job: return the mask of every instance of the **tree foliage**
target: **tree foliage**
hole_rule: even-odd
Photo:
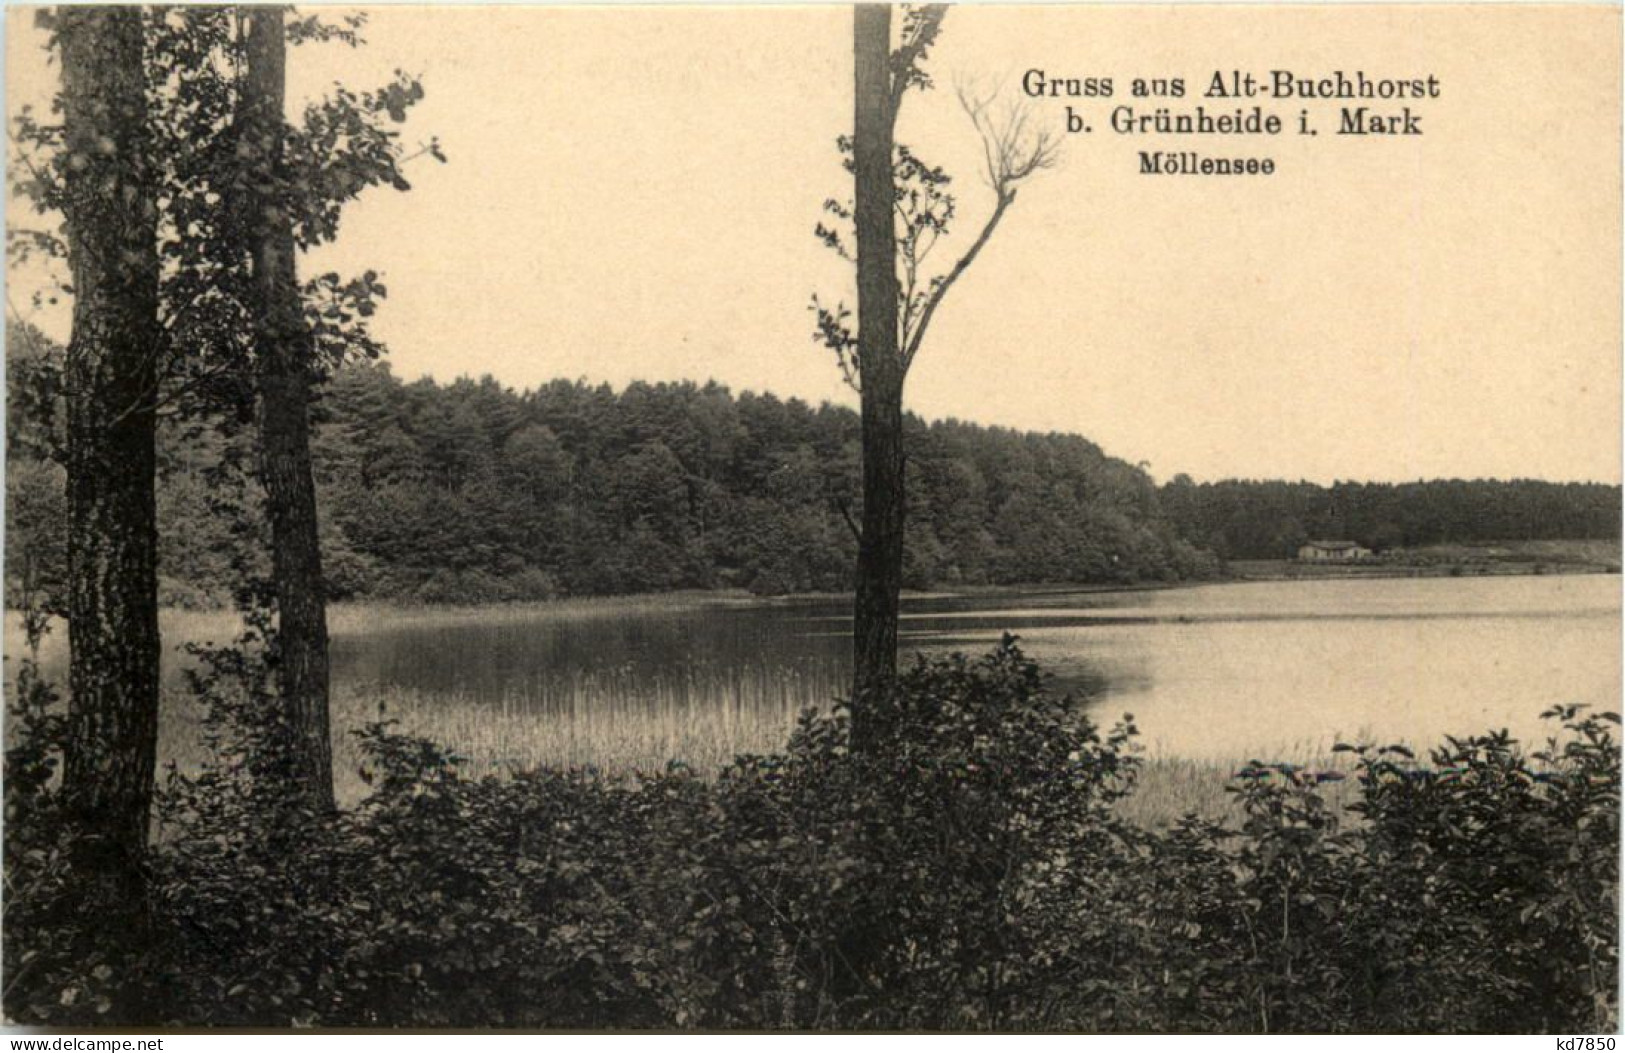
[[[323,519],[324,559],[334,597],[465,603],[685,588],[741,587],[765,594],[848,589],[854,543],[843,512],[857,504],[857,417],[851,411],[705,385],[635,383],[620,391],[563,380],[518,393],[490,379],[403,383],[381,364],[357,364],[339,369],[321,390],[315,409],[314,455]],[[1087,440],[908,418],[915,455],[907,583],[917,589],[946,584],[1167,581],[1201,576],[1215,569],[1209,557],[1174,537],[1159,512],[1155,487],[1142,471],[1107,455]],[[231,596],[239,564],[263,572],[263,526],[232,538],[230,524],[239,512],[260,523],[257,495],[237,492],[238,512],[221,504],[233,494],[210,465],[228,455],[226,438],[197,436],[180,421],[169,421],[161,431],[160,556],[165,595],[173,602]],[[42,581],[58,580],[49,513],[60,476],[34,451],[41,428],[25,400],[29,356],[13,359],[13,549],[27,554]]]
[[[320,491],[324,561],[335,597],[466,603],[678,588],[742,588],[768,594],[849,589],[854,542],[845,515],[858,505],[857,417],[849,410],[704,385],[635,383],[622,390],[560,380],[520,393],[487,379],[403,383],[381,364],[343,366],[324,384],[315,408],[314,452]],[[1235,558],[1289,556],[1302,536],[1349,536],[1371,543],[1361,523],[1316,518],[1316,508],[1373,509],[1366,521],[1398,524],[1398,544],[1618,536],[1618,487],[1526,481],[1438,481],[1414,484],[1167,484],[1158,488],[1142,471],[1079,437],[907,419],[913,456],[905,580],[910,587],[1031,583],[1117,584],[1198,579],[1219,573],[1214,549]],[[259,498],[216,466],[242,455],[247,436],[223,438],[168,419],[159,430],[160,579],[165,603],[185,606],[229,599],[240,565],[264,575],[262,526],[233,534],[231,502],[257,522]],[[15,600],[29,575],[50,594],[62,581],[61,470],[50,460],[55,369],[36,360],[61,354],[40,336],[13,332],[8,390],[9,588]],[[1283,548],[1277,513],[1299,509]],[[1251,494],[1295,495],[1291,504],[1256,500]],[[1213,501],[1193,512],[1192,497]]]
[[[1328,486],[1305,482],[1234,480],[1198,484],[1182,476],[1160,488],[1160,505],[1181,536],[1227,559],[1277,559],[1295,556],[1298,546],[1310,539],[1350,539],[1377,550],[1445,543],[1567,539],[1617,540],[1621,531],[1620,487],[1589,483],[1556,483],[1537,480],[1437,480],[1395,484],[1343,482]]]
[[[150,104],[142,130],[144,162],[153,172],[160,276],[158,318],[162,338],[148,399],[159,414],[220,420],[247,414],[254,402],[254,302],[250,258],[256,232],[272,217],[290,223],[300,250],[334,240],[345,206],[372,186],[408,190],[407,164],[421,155],[445,160],[436,139],[408,148],[399,126],[424,93],[419,79],[402,71],[374,90],[357,91],[338,84],[282,129],[284,165],[265,164],[271,147],[244,117],[245,11],[233,5],[142,7],[144,80]],[[64,260],[66,247],[58,232],[74,152],[65,148],[60,121],[25,107],[11,122],[15,149],[10,171],[13,194],[32,203],[40,226],[13,229],[7,245],[12,259]],[[314,336],[317,355],[310,367],[316,375],[351,357],[374,358],[382,351],[367,325],[388,290],[375,271],[355,276],[327,273],[305,280],[301,289],[305,322]],[[359,47],[366,16],[356,13],[332,23],[320,14],[293,19],[286,28],[290,44],[328,43]],[[36,300],[75,292],[57,273],[58,289],[36,291]],[[38,17],[49,29],[57,17],[46,9]]]
[[[256,533],[237,482],[249,457],[240,428],[267,390],[268,361],[299,391],[350,352],[377,353],[363,322],[382,290],[371,273],[348,283],[331,276],[302,291],[294,280],[293,253],[335,236],[342,207],[365,187],[385,182],[406,190],[397,132],[389,129],[423,93],[405,74],[374,94],[339,91],[307,108],[302,124],[284,126],[281,66],[286,39],[358,41],[355,17],[334,28],[309,17],[286,29],[281,8],[91,6],[38,10],[63,74],[47,118],[25,109],[13,123],[12,190],[32,203],[41,225],[7,239],[13,260],[39,255],[71,273],[57,291],[73,297],[73,333],[65,353],[55,358],[20,318],[10,329],[24,347],[10,408],[33,410],[33,425],[8,429],[8,458],[17,460],[25,486],[8,489],[23,528],[43,543],[11,546],[30,618],[54,611],[67,614],[70,663],[61,795],[73,828],[46,828],[60,843],[85,912],[104,914],[104,941],[79,947],[102,970],[125,970],[149,931],[151,900],[142,858],[149,832],[159,706],[159,418],[182,423],[184,434],[163,459],[184,463],[190,440],[220,457],[202,468],[214,485],[202,493],[213,527],[235,541]],[[312,744],[302,781],[326,798],[325,634],[318,571],[306,596],[316,632],[295,633],[288,588],[279,593],[283,669],[315,668],[321,697],[284,685],[282,701],[306,695],[318,720],[296,721]],[[229,584],[276,647],[241,545],[231,545]],[[314,564],[318,551],[307,449],[300,448],[305,553]],[[274,61],[274,77],[248,60],[244,21],[253,22]],[[279,297],[261,296],[265,283],[267,230],[277,231]],[[62,529],[42,521],[60,484],[66,489],[64,545],[45,540]],[[303,447],[303,397],[284,400],[279,420],[296,422]],[[287,341],[255,339],[272,316]],[[275,525],[285,504],[274,486],[266,506]],[[290,459],[272,453],[263,460],[268,480]],[[290,581],[283,544],[274,565],[279,584]]]

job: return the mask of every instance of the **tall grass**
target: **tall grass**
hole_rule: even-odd
[[[828,706],[839,688],[822,670],[761,669],[729,672],[703,670],[653,681],[600,673],[560,678],[529,694],[509,693],[494,701],[396,688],[375,692],[347,689],[334,702],[336,722],[353,727],[382,716],[399,721],[402,730],[448,745],[466,759],[470,774],[497,773],[539,767],[593,767],[619,773],[663,771],[674,762],[704,773],[717,769],[741,753],[766,753],[782,748],[799,713],[810,705]]]
[[[354,732],[377,719],[397,721],[401,731],[440,743],[458,753],[467,776],[500,775],[538,767],[585,768],[626,775],[664,771],[675,762],[706,776],[740,755],[781,751],[799,714],[808,707],[827,708],[845,686],[833,670],[761,668],[742,671],[697,670],[651,682],[616,670],[568,675],[493,699],[395,686],[339,685],[332,702],[336,791],[342,804],[353,804],[367,792]],[[1252,760],[1285,761],[1319,771],[1339,771],[1348,763],[1318,743],[1298,743],[1248,756],[1219,759],[1189,758],[1154,752],[1144,755],[1137,788],[1117,806],[1125,817],[1147,828],[1164,829],[1191,813],[1215,822],[1234,815],[1232,796],[1225,790],[1235,772]],[[160,759],[196,771],[205,759],[197,702],[182,692],[170,692],[165,698]],[[1323,795],[1335,809],[1354,798],[1351,782],[1323,786]]]
[[[713,772],[740,754],[781,750],[799,714],[808,707],[827,708],[845,685],[835,669],[814,665],[799,668],[763,665],[720,669],[698,668],[651,679],[627,669],[564,674],[493,698],[392,686],[336,684],[331,710],[336,786],[341,803],[352,803],[366,793],[354,732],[379,719],[397,721],[401,731],[438,742],[464,758],[463,771],[468,775],[501,774],[538,767],[592,767],[615,773],[659,772],[676,762],[701,773]],[[174,762],[184,771],[196,771],[206,760],[198,702],[183,691],[166,692],[161,723],[160,763]]]

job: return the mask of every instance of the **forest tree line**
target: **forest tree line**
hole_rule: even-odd
[[[1621,487],[1596,483],[1449,479],[1398,483],[1338,482],[1330,486],[1307,482],[1232,480],[1199,484],[1184,476],[1177,476],[1159,490],[1160,508],[1180,537],[1225,559],[1288,559],[1308,540],[1353,540],[1378,552],[1437,544],[1569,539],[1614,540],[1621,535]]]
[[[331,597],[444,603],[505,601],[694,588],[741,588],[764,594],[850,589],[860,497],[859,418],[850,409],[728,389],[715,383],[632,383],[622,390],[562,379],[519,393],[488,378],[403,383],[384,364],[359,363],[336,370],[313,405],[313,456],[321,504],[323,554]],[[1217,573],[1211,557],[1177,538],[1158,510],[1156,487],[1148,475],[1076,435],[1036,434],[909,417],[911,451],[906,582],[909,587],[1027,582],[1114,583],[1176,580]],[[166,602],[185,606],[219,601],[262,545],[233,533],[218,465],[232,462],[232,438],[178,421],[160,428],[160,566]],[[52,464],[35,392],[56,351],[36,334],[13,334],[8,438],[13,586],[26,565],[40,585],[60,580],[60,470]]]
[[[336,371],[313,406],[313,455],[321,502],[324,559],[332,598],[445,603],[494,602],[693,588],[741,588],[768,594],[850,589],[860,491],[859,416],[849,409],[695,383],[632,383],[622,390],[562,379],[519,393],[488,378],[403,382],[385,364],[361,362]],[[1620,489],[1598,484],[1450,480],[1399,484],[1173,480],[1159,489],[1146,473],[1079,437],[907,418],[910,450],[905,583],[911,588],[1014,583],[1127,584],[1215,577],[1224,559],[1284,558],[1309,538],[1350,538],[1379,550],[1441,542],[1618,537]],[[222,517],[220,464],[232,461],[230,431],[169,421],[160,429],[160,569],[166,603],[191,607],[221,602],[263,546]],[[12,332],[9,422],[10,586],[61,582],[61,469],[53,464],[38,393],[58,351],[36,333]]]

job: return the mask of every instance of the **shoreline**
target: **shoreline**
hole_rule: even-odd
[[[1368,564],[1321,566],[1284,561],[1236,561],[1251,564],[1245,570],[1214,580],[1225,583],[1309,580],[1343,580],[1417,578],[1534,577],[1546,576],[1620,575],[1620,568],[1597,564],[1566,564],[1557,562],[1533,564],[1497,563],[1455,563],[1438,565]],[[1278,569],[1260,564],[1281,564]]]
[[[1079,595],[1169,591],[1212,586],[1284,581],[1354,580],[1408,578],[1453,578],[1538,576],[1617,575],[1621,572],[1599,565],[1553,566],[1541,571],[1510,565],[1491,570],[1454,572],[1451,567],[1366,566],[1314,567],[1279,561],[1287,566],[1283,573],[1233,573],[1211,578],[1160,582],[1073,584],[1050,583],[966,586],[902,592],[902,602],[1010,596]],[[386,611],[392,614],[430,618],[450,616],[465,612],[531,614],[542,612],[575,615],[613,612],[631,606],[680,610],[701,607],[783,605],[825,602],[852,602],[853,593],[822,592],[758,595],[737,588],[725,589],[576,596],[547,600],[478,604],[419,604],[382,600],[342,601],[328,605],[330,619]],[[222,613],[218,610],[187,613]]]
[[[970,599],[1001,596],[1083,595],[1161,591],[1268,582],[1593,575],[1616,576],[1622,572],[1619,565],[1595,560],[1555,557],[1544,560],[1467,560],[1426,563],[1372,562],[1320,565],[1289,560],[1233,560],[1222,575],[1210,578],[1126,583],[1016,583],[997,585],[972,585],[901,592],[903,601]],[[740,588],[674,590],[666,592],[585,595],[510,602],[426,604],[384,598],[334,601],[327,604],[330,632],[337,634],[358,629],[357,621],[376,614],[433,620],[478,612],[486,617],[495,612],[527,617],[543,614],[576,617],[618,613],[630,606],[678,611],[702,607],[781,605],[823,602],[852,602],[851,592],[803,592],[762,596]],[[230,605],[214,606],[162,605],[161,613],[178,618],[214,618],[234,612]],[[5,631],[9,637],[20,609],[6,607]]]

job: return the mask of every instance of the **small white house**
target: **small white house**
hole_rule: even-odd
[[[1309,541],[1300,547],[1297,554],[1297,560],[1304,562],[1352,562],[1371,558],[1374,554],[1371,550],[1352,541]]]

